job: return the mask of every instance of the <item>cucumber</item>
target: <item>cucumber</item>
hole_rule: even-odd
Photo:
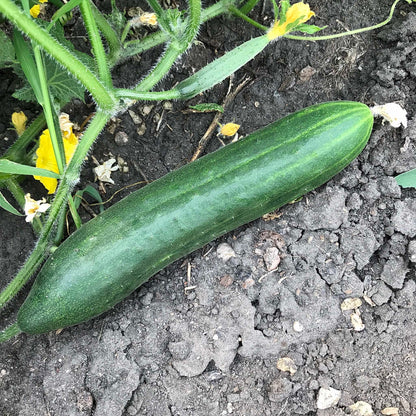
[[[23,333],[41,333],[81,323],[110,309],[158,271],[179,258],[203,246],[210,241],[295,199],[326,182],[351,162],[363,149],[371,133],[373,117],[368,107],[360,103],[339,101],[315,105],[288,116],[238,141],[166,175],[130,195],[84,225],[60,245],[43,266],[26,300],[18,312],[17,325]]]

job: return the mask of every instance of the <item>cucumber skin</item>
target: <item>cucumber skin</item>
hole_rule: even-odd
[[[372,131],[373,117],[368,107],[360,103],[341,101],[315,105],[288,116],[240,140],[166,175],[130,195],[84,225],[60,245],[43,266],[26,300],[18,312],[18,326],[25,333],[42,333],[81,323],[108,310],[128,295],[157,272],[174,261],[205,245],[210,241],[295,199],[326,182],[351,162],[364,148]]]

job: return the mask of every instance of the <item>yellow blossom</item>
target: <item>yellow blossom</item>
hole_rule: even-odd
[[[21,112],[14,112],[12,115],[12,123],[15,128],[17,133],[19,136],[25,131],[26,127],[27,118],[23,111],[19,111]]]
[[[234,136],[240,127],[240,125],[238,124],[232,123],[228,123],[224,125],[220,125],[220,134],[224,136]]]
[[[144,25],[157,26],[158,23],[156,14],[154,13],[149,13],[147,12],[140,15],[139,18],[140,23]]]
[[[295,30],[297,25],[304,23],[316,14],[312,10],[311,12],[309,5],[302,2],[298,2],[289,7],[286,13],[284,22],[281,22],[281,20],[276,21],[272,27],[267,34],[267,36],[270,41],[287,33],[293,30]],[[297,22],[296,26],[287,28],[288,26],[293,24]]]
[[[35,201],[37,200],[32,199],[30,193],[29,193],[25,195],[25,204],[24,209],[26,217],[26,222],[32,222],[35,217],[40,216],[40,214],[45,212],[49,209],[50,205],[50,204],[46,203],[46,199],[42,197],[42,200]]]
[[[33,18],[37,18],[38,17],[40,13],[43,8],[40,4],[35,4],[30,10],[30,14]],[[39,3],[45,3],[49,0],[39,0]]]
[[[36,163],[36,167],[46,169],[59,174],[59,171],[54,152],[49,130],[45,129],[40,137],[39,143],[39,147],[36,152],[37,158]],[[59,118],[63,139],[64,148],[66,163],[68,164],[74,153],[78,143],[78,139],[73,132],[72,129],[73,124],[69,120],[69,116],[63,112]],[[55,192],[57,185],[57,179],[53,178],[38,176],[34,176],[34,178],[42,183],[48,191],[49,195]]]

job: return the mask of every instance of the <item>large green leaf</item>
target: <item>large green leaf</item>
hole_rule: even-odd
[[[412,187],[416,188],[416,169],[414,169],[407,172],[401,174],[395,177],[396,180],[399,185],[404,188],[411,187]]]
[[[11,41],[7,35],[1,30],[0,31],[0,45],[1,43],[0,52],[0,68],[3,68],[9,66],[15,59],[15,54],[14,47]]]
[[[5,173],[23,175],[34,175],[53,178],[59,179],[60,175],[54,172],[45,169],[37,168],[32,166],[16,163],[6,159],[0,159],[0,172]]]

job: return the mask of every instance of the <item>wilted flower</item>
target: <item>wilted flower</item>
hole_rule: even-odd
[[[402,124],[405,129],[407,126],[407,114],[406,110],[402,108],[399,104],[395,103],[388,103],[383,105],[377,105],[370,108],[374,116],[379,116],[383,117],[384,121],[388,121],[392,127],[397,128],[401,126]]]
[[[24,209],[26,217],[26,222],[32,222],[35,217],[40,216],[40,214],[45,212],[49,209],[50,205],[49,203],[46,203],[46,199],[42,197],[42,200],[35,201],[37,200],[32,199],[30,193],[25,194],[25,204]]]
[[[220,134],[224,136],[234,136],[237,132],[240,127],[240,125],[238,124],[232,123],[228,123],[224,125],[220,125]]]
[[[39,147],[36,152],[37,158],[36,163],[36,167],[49,170],[56,173],[60,173],[58,167],[54,152],[49,130],[45,129],[40,137],[39,143]],[[59,118],[62,133],[66,163],[68,164],[72,157],[78,144],[78,137],[72,132],[73,123],[70,123],[68,114],[62,113]],[[49,195],[55,192],[57,185],[57,179],[53,178],[38,176],[34,176],[35,179],[40,181],[48,191]]]
[[[271,40],[275,39],[291,31],[296,30],[296,27],[304,23],[316,14],[312,10],[311,12],[309,5],[302,2],[298,2],[289,7],[286,12],[284,17],[279,20],[277,20],[267,34],[268,39]]]
[[[103,164],[98,166],[94,168],[94,172],[98,180],[102,182],[107,182],[113,184],[114,184],[114,182],[111,178],[111,172],[116,171],[119,169],[119,165],[113,166],[113,164],[117,161],[113,158],[111,158],[103,163]]]
[[[21,112],[14,112],[12,115],[12,123],[15,128],[17,133],[19,136],[25,131],[26,127],[27,118],[23,111],[19,111]]]

